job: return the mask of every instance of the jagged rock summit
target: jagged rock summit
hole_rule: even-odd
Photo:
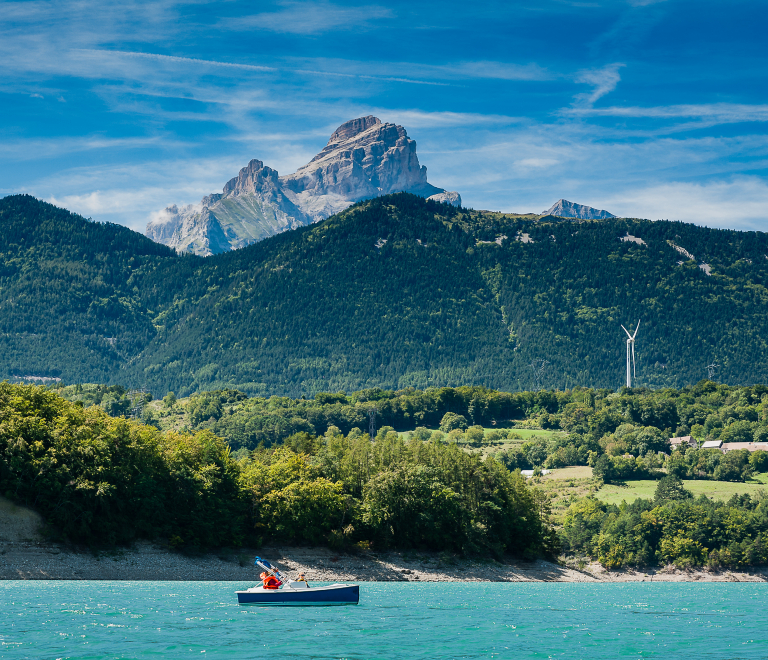
[[[559,217],[585,219],[606,219],[616,217],[612,214],[604,210],[599,210],[592,207],[571,202],[561,199],[548,210],[543,212],[543,215],[550,215]]]
[[[160,212],[149,222],[145,233],[149,238],[177,249],[206,256],[242,247],[277,233],[321,220],[345,209],[357,201],[391,193],[405,191],[457,206],[461,204],[461,195],[432,186],[427,180],[427,167],[419,165],[415,141],[410,139],[402,126],[381,122],[377,117],[367,116],[343,123],[331,136],[325,148],[307,164],[292,174],[281,176],[273,169],[254,159],[224,186],[222,193],[207,196],[198,204],[179,207],[173,204]]]

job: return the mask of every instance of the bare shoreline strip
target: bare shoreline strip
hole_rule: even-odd
[[[187,556],[150,543],[142,543],[122,552],[100,556],[55,544],[36,541],[0,542],[0,580],[71,580],[232,581],[246,583],[258,583],[258,572],[253,565],[253,557],[257,554],[268,558],[292,578],[302,571],[310,582],[365,581],[454,582],[551,582],[582,583],[631,582],[768,582],[768,569],[746,572],[697,570],[683,571],[672,567],[634,571],[607,571],[595,563],[579,570],[540,560],[535,562],[513,561],[505,562],[462,560],[449,556],[423,552],[393,552],[362,556],[335,553],[325,548],[272,548],[228,550],[201,556]]]

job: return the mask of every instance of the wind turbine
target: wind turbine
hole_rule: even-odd
[[[629,389],[631,387],[632,379],[636,374],[635,367],[635,352],[634,350],[635,338],[639,329],[640,322],[639,320],[634,334],[631,334],[623,325],[621,326],[624,330],[628,337],[627,342],[627,349],[626,366],[627,370],[626,375],[626,385]],[[631,353],[631,362],[632,370],[630,370],[630,351]]]

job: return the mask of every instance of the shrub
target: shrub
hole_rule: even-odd
[[[445,433],[455,430],[466,430],[468,427],[467,419],[462,415],[450,412],[447,412],[442,419],[439,428]]]
[[[470,426],[465,433],[465,438],[466,442],[474,446],[482,445],[484,438],[484,431],[483,427],[478,425]]]
[[[737,451],[729,451],[723,457],[714,472],[714,479],[722,481],[731,481],[742,482],[750,478],[752,474],[752,469],[749,462],[750,454],[749,450],[741,450]]]
[[[489,443],[499,443],[507,439],[507,433],[505,430],[493,429],[486,434],[486,441]]]

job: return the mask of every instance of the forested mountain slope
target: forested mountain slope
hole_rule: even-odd
[[[160,281],[152,281],[152,275],[160,268],[166,276],[173,270],[173,264],[184,265],[190,258],[180,259],[174,251],[122,226],[95,223],[24,194],[0,199],[0,377],[32,375],[64,378],[68,381],[92,379],[101,382],[114,380],[121,367],[144,348],[156,332],[151,320],[153,306],[163,303],[167,291]]]
[[[764,234],[709,229],[678,223],[620,219],[579,222],[458,209],[403,193],[363,202],[318,224],[282,234],[243,249],[203,259],[177,255],[125,229],[88,222],[30,198],[13,197],[0,200],[2,240],[0,323],[4,329],[0,375],[59,375],[67,381],[106,381],[148,387],[156,394],[233,387],[251,394],[313,394],[318,391],[481,384],[507,391],[535,387],[531,361],[549,360],[540,385],[561,388],[576,385],[616,387],[623,383],[625,340],[620,326],[642,321],[637,340],[638,385],[676,386],[699,381],[712,361],[719,362],[718,380],[743,384],[768,381],[766,336],[768,331],[768,237]],[[39,231],[40,223],[64,227],[57,235]],[[8,239],[7,222],[20,238]]]

